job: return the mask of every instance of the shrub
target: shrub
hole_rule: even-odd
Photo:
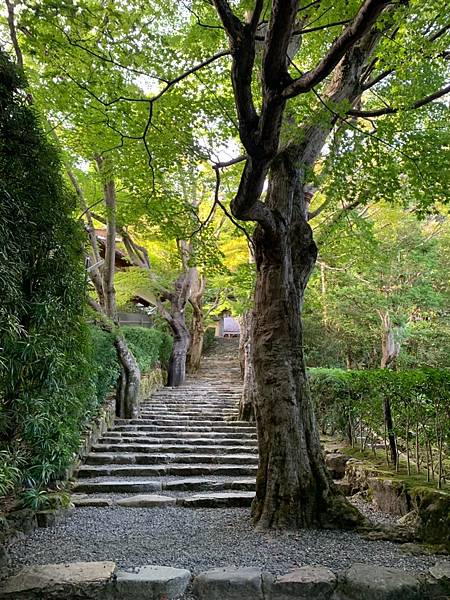
[[[93,388],[90,384],[90,336],[83,318],[85,291],[85,279],[83,259],[83,233],[80,224],[71,216],[76,202],[64,184],[58,152],[47,140],[34,109],[27,102],[26,87],[22,75],[0,51],[0,280],[5,283],[0,312],[1,359],[0,364],[0,451],[5,462],[0,475],[0,494],[20,481],[46,482],[58,476],[73,459],[87,414],[95,403]]]
[[[91,327],[92,349],[92,380],[95,387],[95,392],[98,405],[104,401],[112,390],[116,383],[120,372],[120,367],[117,358],[117,354],[114,345],[114,335],[95,326]]]
[[[135,357],[142,372],[146,372],[154,367],[159,363],[163,368],[167,368],[172,348],[172,338],[168,334],[157,329],[153,329],[141,327],[123,327],[122,332],[131,351]]]
[[[212,347],[215,341],[215,328],[210,327],[205,330],[203,340],[203,350],[202,348],[203,353],[205,353],[209,351]]]

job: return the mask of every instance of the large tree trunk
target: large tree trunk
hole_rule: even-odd
[[[247,421],[255,421],[255,378],[253,356],[252,331],[252,311],[248,310],[242,316],[240,320],[240,354],[241,372],[243,379],[243,389],[239,409],[239,419]]]
[[[187,353],[190,342],[190,336],[189,331],[185,323],[184,313],[179,312],[172,315],[172,320],[170,324],[173,332],[173,345],[172,352],[169,364],[168,379],[167,385],[175,387],[181,385],[185,382]]]
[[[124,338],[120,335],[116,335],[115,340],[115,346],[122,369],[117,392],[116,412],[121,418],[130,419],[134,419],[139,418],[140,414],[139,392],[141,376],[139,367],[133,355],[130,351]]]
[[[354,526],[360,519],[360,515],[336,489],[325,466],[305,367],[301,315],[304,291],[316,260],[317,250],[307,218],[301,209],[303,190],[299,170],[286,155],[272,166],[266,203],[273,208],[279,208],[290,219],[278,222],[276,235],[258,226],[255,235],[255,252],[257,271],[253,325],[254,359],[256,382],[256,414],[260,460],[257,474],[256,495],[252,508],[253,520],[262,528],[291,528],[321,526]]]

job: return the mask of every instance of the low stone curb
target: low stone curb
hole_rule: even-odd
[[[253,567],[237,568],[217,568],[199,574],[193,581],[191,592],[200,600],[450,600],[450,561],[440,561],[425,574],[415,575],[396,569],[374,565],[356,564],[346,571],[338,574],[323,566],[303,566],[279,577]],[[192,574],[187,570],[164,566],[149,565],[118,572],[114,562],[92,562],[36,566],[24,568],[20,573],[0,583],[0,600],[170,600],[182,597],[188,588]]]
[[[191,579],[191,574],[188,570],[162,566],[144,566],[124,571],[116,571],[115,562],[99,562],[44,565],[25,568],[16,575],[0,583],[0,600],[171,600],[178,597],[184,593]]]
[[[450,561],[439,563],[429,570],[428,574],[416,576],[397,569],[373,565],[356,564],[345,572],[336,574],[326,567],[318,566],[307,566],[296,569],[285,575],[277,577],[254,568],[226,569],[215,569],[202,573],[195,578],[193,584],[193,591],[198,600],[450,600]]]

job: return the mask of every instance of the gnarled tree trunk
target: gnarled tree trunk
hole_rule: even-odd
[[[121,417],[127,419],[134,419],[139,418],[140,414],[139,393],[141,376],[139,367],[133,355],[130,351],[125,340],[122,336],[116,334],[115,339],[115,346],[122,368],[122,372],[119,381],[116,406],[116,414]]]
[[[274,209],[283,207],[290,218],[279,222],[275,234],[257,226],[254,239],[257,276],[253,321],[254,361],[256,380],[256,414],[260,462],[257,475],[256,496],[251,509],[255,522],[262,528],[290,528],[339,525],[354,526],[360,516],[336,490],[325,466],[305,367],[301,315],[304,292],[316,260],[317,250],[305,212],[301,211],[303,190],[300,170],[286,153],[272,165],[266,204]]]
[[[203,309],[203,297],[206,281],[204,275],[199,275],[195,267],[193,277],[191,293],[189,300],[193,310],[193,316],[190,334],[190,344],[188,352],[187,362],[188,372],[193,373],[199,370],[203,347],[203,342],[205,330],[205,321]]]
[[[173,334],[173,346],[169,364],[168,379],[167,385],[175,387],[183,384],[186,376],[186,366],[187,354],[190,342],[190,337],[189,330],[185,323],[184,313],[180,311],[173,311],[171,315],[172,318],[170,324]]]
[[[239,407],[239,419],[247,421],[255,421],[255,385],[256,387],[253,357],[252,332],[252,311],[248,310],[240,317],[240,355],[241,373],[243,380],[243,389]]]

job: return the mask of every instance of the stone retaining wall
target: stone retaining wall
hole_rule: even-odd
[[[346,465],[345,476],[350,494],[363,491],[381,511],[400,517],[416,529],[418,539],[429,544],[441,545],[450,551],[450,495],[446,492],[426,487],[410,487],[402,480],[392,478],[392,475],[383,472],[354,459],[349,459]]]
[[[355,564],[345,572],[335,573],[324,566],[305,566],[278,577],[253,567],[236,569],[218,568],[200,574],[193,579],[189,571],[171,567],[150,565],[117,572],[114,562],[80,563],[51,565],[28,567],[4,582],[0,590],[0,600],[76,600],[169,600],[178,598],[188,591],[200,600],[436,600],[450,599],[450,561],[437,563],[427,574],[415,575],[400,570],[372,565]]]

